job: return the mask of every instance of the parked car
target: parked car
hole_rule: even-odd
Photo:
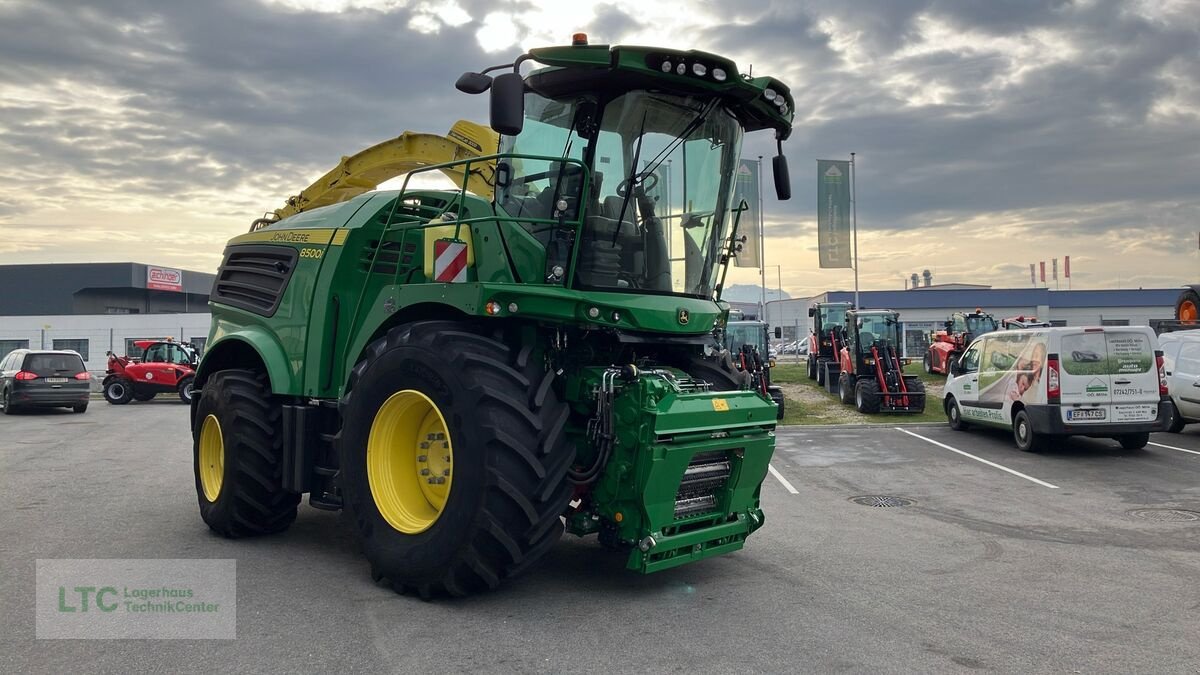
[[[42,407],[68,407],[77,413],[85,412],[88,405],[91,378],[79,353],[73,351],[17,349],[0,360],[0,402],[6,414],[12,414],[21,408]]]
[[[1169,410],[1163,353],[1151,328],[1134,326],[1036,328],[991,333],[974,340],[959,360],[952,363],[943,404],[950,426],[958,431],[974,424],[1011,429],[1018,449],[1034,452],[1046,446],[1048,438],[1074,435],[1115,438],[1125,449],[1141,449],[1149,441],[1149,433],[1165,429]]]
[[[1165,430],[1177,434],[1188,424],[1200,422],[1200,330],[1194,329],[1164,333],[1158,337],[1164,355],[1164,373],[1170,398],[1170,408]]]

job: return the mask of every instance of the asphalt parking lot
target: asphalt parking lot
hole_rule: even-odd
[[[85,415],[52,412],[0,417],[0,489],[8,504],[0,518],[0,596],[8,618],[0,626],[0,672],[57,672],[83,668],[99,672],[287,671],[722,672],[1200,672],[1200,520],[1183,520],[1200,511],[1200,426],[1177,435],[1157,434],[1143,451],[1123,451],[1112,441],[1072,439],[1041,455],[1021,454],[1001,432],[956,433],[944,427],[782,428],[773,469],[762,490],[767,522],[742,552],[645,577],[623,571],[620,558],[603,552],[593,540],[564,539],[538,569],[492,593],[464,600],[425,602],[375,586],[339,515],[303,507],[294,527],[282,536],[230,542],[210,534],[197,515],[185,407],[165,400],[114,408],[97,400]],[[40,558],[235,558],[237,562],[237,639],[230,641],[52,641],[33,638],[34,561]],[[859,505],[850,499],[869,495],[901,497],[912,504],[885,508]]]

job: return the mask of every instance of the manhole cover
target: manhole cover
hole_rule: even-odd
[[[875,507],[903,507],[911,505],[915,502],[909,499],[894,496],[880,495],[868,495],[866,496],[853,497],[850,501],[860,505]]]
[[[1175,522],[1196,521],[1200,520],[1200,512],[1179,509],[1159,508],[1143,508],[1127,511],[1127,514],[1136,518],[1161,522]]]

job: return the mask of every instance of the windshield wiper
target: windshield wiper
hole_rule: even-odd
[[[634,182],[638,174],[638,163],[643,140],[648,111],[644,111],[641,126],[630,172],[626,178],[618,187],[622,184],[627,184],[620,211],[619,210],[618,219],[611,245],[615,245],[622,231],[624,218],[634,186]]]

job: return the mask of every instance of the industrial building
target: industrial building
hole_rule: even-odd
[[[196,343],[202,350],[209,330],[208,296],[214,280],[213,274],[138,263],[106,263],[0,265],[0,357],[17,348],[50,349],[69,349],[79,352],[91,371],[103,371],[107,365],[106,351],[139,356],[134,340],[171,338]]]

